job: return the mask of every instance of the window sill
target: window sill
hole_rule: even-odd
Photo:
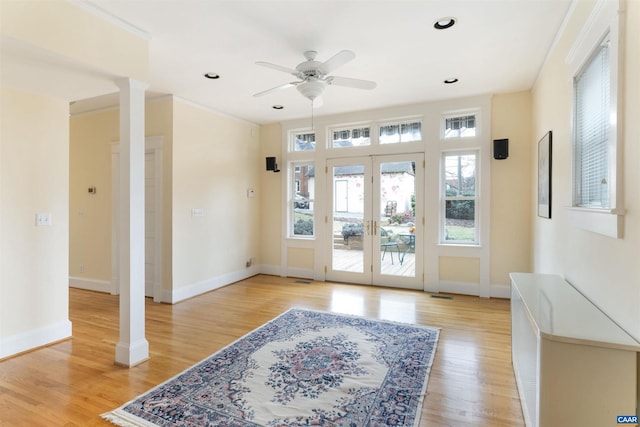
[[[611,237],[619,239],[623,237],[624,216],[625,212],[623,209],[589,209],[585,208],[569,207],[568,210],[570,224],[578,228]]]

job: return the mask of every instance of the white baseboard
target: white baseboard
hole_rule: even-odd
[[[81,289],[94,291],[108,293],[112,293],[112,286],[110,281],[104,280],[100,280],[87,278],[75,277],[69,276],[69,286],[72,287]]]
[[[440,281],[438,285],[438,292],[466,295],[479,296],[480,283],[445,281]],[[491,284],[490,289],[489,298],[497,298],[510,299],[510,286],[505,285]]]
[[[510,285],[504,285],[492,284],[490,290],[490,297],[495,298],[511,299],[511,289]]]
[[[3,338],[0,338],[0,359],[11,356],[56,342],[65,339],[70,338],[72,334],[72,325],[69,320],[65,320],[40,328],[31,330],[15,335]]]
[[[178,288],[171,291],[163,291],[162,301],[173,304],[199,295],[227,285],[247,278],[258,274],[262,271],[258,266],[254,266],[239,271],[228,273]]]
[[[229,273],[185,286],[178,289],[162,291],[161,302],[174,304],[178,302],[210,291],[247,278],[259,274],[264,274],[276,276],[282,276],[282,267],[278,265],[257,265],[252,267],[238,271]],[[466,282],[440,281],[437,286],[439,292],[478,296],[479,284]],[[69,277],[69,285],[72,287],[100,292],[111,293],[112,289],[110,281],[75,277]],[[296,268],[288,268],[284,276],[315,280],[314,271],[310,269]],[[510,285],[491,284],[489,297],[510,299]]]

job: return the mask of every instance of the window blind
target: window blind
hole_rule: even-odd
[[[610,89],[609,42],[600,45],[585,68],[575,79],[575,101],[574,181],[574,206],[589,208],[609,208],[609,171],[608,160]]]

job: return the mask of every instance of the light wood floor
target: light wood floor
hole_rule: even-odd
[[[115,296],[76,289],[70,289],[70,318],[73,323],[74,338],[0,362],[0,426],[110,426],[98,415],[113,409],[182,371],[291,307],[318,309],[414,323],[442,328],[421,417],[420,426],[524,426],[510,359],[510,318],[508,301],[455,295],[452,300],[433,298],[425,292],[342,284],[299,281],[295,279],[260,275],[175,305],[157,304],[147,299],[146,327],[151,359],[131,369],[114,365],[115,346],[118,339],[118,300]]]

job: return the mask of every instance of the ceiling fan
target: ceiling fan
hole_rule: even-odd
[[[376,88],[376,83],[372,81],[328,75],[334,70],[355,58],[355,53],[348,50],[342,50],[326,61],[324,62],[315,61],[318,52],[311,50],[303,53],[307,60],[297,65],[295,69],[261,61],[255,63],[259,65],[288,73],[299,79],[299,81],[290,82],[255,94],[252,96],[257,97],[263,96],[275,91],[295,86],[300,93],[308,99],[311,100],[314,107],[320,106],[322,102],[321,97],[325,89],[329,85],[335,85],[370,90]]]

